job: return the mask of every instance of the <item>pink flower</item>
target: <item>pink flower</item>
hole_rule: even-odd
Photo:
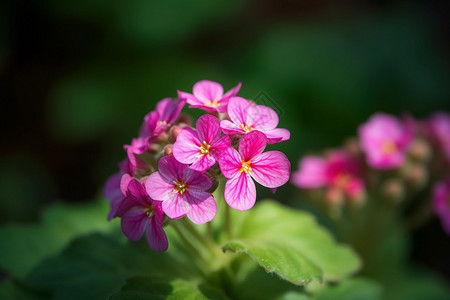
[[[128,168],[129,164],[127,158],[123,162],[119,163],[119,167],[121,168],[120,172],[114,174],[109,177],[106,182],[104,187],[103,194],[104,198],[110,202],[111,207],[110,212],[108,216],[108,221],[109,221],[116,216],[117,209],[125,196],[127,187],[129,182],[132,178],[129,174],[130,174]]]
[[[147,138],[139,137],[141,138],[136,138],[132,139],[131,145],[124,145],[124,149],[126,150],[127,154],[128,162],[130,173],[134,175],[140,173],[147,173],[151,168],[148,163],[141,159],[139,156],[145,153],[149,148],[149,143]]]
[[[156,110],[149,113],[144,117],[144,122],[141,128],[140,133],[140,137],[149,137],[156,136],[160,134],[169,128],[178,118],[180,113],[186,102],[187,101],[183,99],[173,100],[170,98],[165,98],[158,102],[156,106]]]
[[[233,208],[237,210],[247,210],[254,206],[256,198],[256,188],[253,179],[262,185],[269,188],[275,188],[283,185],[289,180],[290,172],[290,162],[284,154],[278,151],[270,151],[263,153],[267,143],[267,140],[264,134],[258,131],[254,131],[242,137],[239,146],[239,152],[230,147],[222,153],[219,162],[222,173],[228,180],[225,186],[225,190],[224,194],[226,202]]]
[[[226,112],[228,101],[229,99],[237,94],[241,86],[241,83],[229,91],[224,95],[223,92],[223,87],[218,83],[212,81],[204,80],[196,83],[193,88],[193,95],[189,93],[178,91],[179,98],[184,99],[190,104],[190,108],[198,108],[203,109],[209,112]]]
[[[220,124],[224,133],[228,135],[237,134],[246,134],[254,130],[258,130],[266,135],[268,144],[272,144],[288,140],[290,137],[290,132],[286,129],[276,128],[279,121],[278,116],[274,110],[268,107],[261,105],[256,105],[245,99],[240,97],[234,97],[229,100],[228,109],[228,114],[231,120],[232,121],[224,120]]]
[[[220,121],[215,117],[211,115],[203,115],[198,120],[196,124],[197,130],[190,128],[185,128],[180,132],[174,145],[173,146],[173,156],[180,162],[186,164],[192,164],[190,168],[201,172],[205,171],[214,164],[216,160],[214,157],[218,155],[222,151],[226,149],[230,146],[230,138],[227,136],[221,137]]]
[[[146,232],[147,241],[150,247],[154,250],[160,252],[167,250],[168,246],[168,240],[162,226],[164,215],[162,208],[161,202],[152,200],[147,193],[142,183],[135,179],[131,179],[127,187],[126,196],[120,205],[117,211],[117,215],[121,217],[121,225],[123,233],[130,239],[137,242]]]
[[[403,123],[393,116],[382,113],[377,113],[371,117],[367,123],[363,124],[359,127],[359,135],[362,148],[366,155],[367,161],[369,165],[377,169],[389,169],[398,167],[404,163],[406,149],[412,140],[414,130],[411,119],[408,119]]]
[[[173,155],[162,157],[159,162],[159,171],[151,174],[146,182],[146,189],[149,195],[155,200],[162,201],[162,206],[165,213],[171,218],[175,219],[180,218],[186,215],[194,224],[203,224],[212,220],[215,216],[217,212],[217,206],[215,201],[211,194],[206,192],[212,185],[211,180],[205,175],[200,172],[190,169],[189,165],[178,162]]]
[[[434,210],[435,212],[441,220],[442,225],[446,233],[450,236],[450,179],[445,180],[436,184],[433,190]]]
[[[437,112],[432,115],[428,120],[426,124],[430,135],[436,145],[442,149],[448,161],[450,162],[450,114],[443,112]]]
[[[340,190],[351,197],[359,195],[364,187],[363,181],[361,178],[361,166],[358,160],[342,150],[337,150],[330,153],[327,158],[323,158],[316,156],[305,156],[299,163],[299,170],[293,174],[293,184],[301,188],[314,188],[327,187]]]

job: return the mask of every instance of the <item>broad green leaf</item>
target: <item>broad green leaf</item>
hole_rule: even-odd
[[[236,238],[226,243],[223,247],[224,251],[247,254],[268,272],[272,272],[296,285],[305,285],[313,281],[338,281],[350,275],[358,270],[360,266],[360,261],[354,252],[347,246],[338,245],[327,231],[318,225],[314,218],[307,213],[283,206],[272,201],[263,201],[248,212],[239,212],[240,216],[234,218],[236,231],[234,233]]]
[[[15,277],[22,278],[42,259],[50,255],[58,253],[72,239],[78,235],[96,231],[105,232],[111,232],[118,229],[116,222],[111,223],[107,222],[106,218],[108,211],[108,202],[101,200],[93,203],[75,205],[71,204],[56,204],[51,207],[44,213],[40,224],[12,225],[6,225],[0,229],[0,239],[9,242],[0,244],[0,267]]]
[[[367,279],[357,278],[351,278],[353,279],[348,279],[341,282],[336,285],[329,285],[325,288],[321,289],[318,293],[313,296],[312,300],[358,300],[362,299],[367,300],[377,300],[381,299],[382,289],[380,285],[373,281]]]
[[[118,293],[113,294],[109,299],[113,300],[140,299],[162,299],[181,300],[214,299],[223,300],[228,299],[223,293],[216,289],[206,285],[195,281],[188,281],[180,279],[173,280],[169,280],[159,277],[140,276],[129,279],[127,282]]]

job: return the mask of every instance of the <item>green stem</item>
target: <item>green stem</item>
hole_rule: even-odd
[[[215,257],[217,253],[216,248],[213,242],[209,239],[207,239],[198,232],[189,221],[185,218],[182,219],[182,220],[185,226],[185,227],[193,237],[197,239],[207,250]]]
[[[171,222],[170,224],[174,229],[180,238],[187,247],[192,251],[195,256],[199,258],[202,262],[202,263],[207,265],[207,262],[200,251],[192,244],[179,227],[176,223],[177,222]]]
[[[225,205],[225,225],[226,229],[227,239],[230,240],[232,239],[231,219],[231,209],[229,205]]]

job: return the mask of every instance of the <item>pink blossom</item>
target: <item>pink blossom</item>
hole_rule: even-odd
[[[116,216],[117,209],[125,196],[127,186],[129,182],[132,178],[129,174],[128,165],[128,161],[126,158],[123,162],[119,163],[120,168],[121,168],[120,172],[114,174],[109,177],[106,182],[104,187],[103,194],[104,198],[110,202],[111,207],[110,212],[108,216],[108,221],[109,221]]]
[[[124,145],[124,149],[127,151],[128,165],[130,170],[130,174],[146,173],[151,169],[148,163],[141,159],[139,156],[145,153],[149,148],[149,143],[148,138],[139,137],[141,138],[136,138],[132,139],[131,145]]]
[[[426,124],[430,135],[434,143],[442,150],[446,157],[450,163],[450,114],[443,112],[437,112],[432,115],[428,120]]]
[[[362,148],[366,155],[367,161],[369,165],[377,169],[389,169],[398,167],[404,163],[406,148],[408,147],[412,139],[414,130],[411,119],[407,119],[406,122],[402,122],[393,116],[382,113],[377,113],[371,117],[367,123],[363,124],[359,127],[359,135]]]
[[[277,113],[272,109],[266,106],[254,104],[244,98],[238,97],[234,97],[229,100],[228,109],[228,114],[231,120],[223,120],[220,125],[224,133],[228,135],[237,134],[246,134],[254,130],[258,130],[266,135],[268,144],[272,144],[288,140],[290,137],[290,132],[286,129],[276,128],[279,121]]]
[[[169,128],[178,118],[180,113],[186,102],[187,101],[183,99],[173,100],[170,98],[165,98],[158,102],[156,106],[156,110],[149,113],[144,117],[144,122],[141,128],[140,133],[140,137],[146,138],[156,136],[160,134]]]
[[[211,115],[203,115],[198,120],[196,124],[196,130],[191,128],[185,128],[180,132],[174,145],[173,146],[173,154],[178,161],[185,164],[192,164],[190,168],[201,172],[205,171],[215,163],[215,156],[230,146],[230,138],[227,136],[221,137],[220,121],[215,117]]]
[[[186,215],[194,224],[203,224],[212,220],[215,216],[217,212],[217,206],[215,201],[211,194],[206,192],[212,185],[211,180],[205,175],[198,171],[190,169],[188,164],[183,164],[177,161],[173,155],[162,157],[159,162],[159,171],[151,174],[146,182],[146,189],[149,195],[155,200],[162,201],[162,206],[165,213],[171,218],[175,219],[180,218]]]
[[[237,94],[241,86],[241,83],[229,91],[224,95],[223,92],[223,87],[218,83],[211,81],[207,80],[203,80],[196,83],[193,88],[193,94],[188,93],[184,92],[178,91],[179,98],[184,99],[190,104],[190,108],[198,108],[203,109],[209,112],[226,112],[227,106],[229,99]]]
[[[135,179],[131,179],[127,187],[126,194],[117,211],[117,215],[121,217],[121,225],[123,233],[130,239],[134,241],[139,240],[146,232],[147,241],[150,247],[154,250],[160,252],[167,250],[168,246],[168,240],[162,226],[164,215],[161,202],[152,200],[147,193],[142,183]]]
[[[224,194],[226,202],[233,208],[237,210],[247,210],[254,206],[256,199],[256,188],[253,179],[262,185],[269,188],[275,188],[283,185],[289,180],[290,172],[290,162],[284,154],[278,151],[270,151],[263,153],[267,143],[267,139],[265,135],[257,130],[243,136],[240,142],[239,147],[239,152],[230,147],[222,153],[219,162],[222,173],[229,180],[226,182]]]
[[[293,183],[300,188],[315,188],[326,187],[339,190],[351,197],[359,195],[364,188],[364,184],[361,175],[361,165],[358,159],[354,157],[342,150],[335,150],[329,154],[326,158],[315,156],[305,156],[299,163],[299,170],[293,174]]]
[[[446,233],[450,236],[450,179],[445,180],[436,184],[433,190],[433,194],[434,210],[440,219],[443,227]]]

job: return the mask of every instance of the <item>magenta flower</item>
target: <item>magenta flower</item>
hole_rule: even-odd
[[[290,162],[284,154],[278,151],[270,151],[263,153],[267,143],[267,139],[265,135],[257,130],[243,136],[240,142],[239,147],[239,152],[230,147],[222,153],[219,162],[222,173],[229,180],[226,182],[224,194],[226,202],[233,208],[237,210],[247,210],[254,206],[256,199],[256,188],[253,179],[262,185],[269,188],[276,188],[283,185],[289,180],[290,172]]]
[[[189,108],[198,108],[203,109],[209,112],[226,112],[229,99],[237,94],[241,86],[241,83],[229,91],[224,95],[223,92],[223,87],[218,83],[211,81],[207,80],[203,80],[196,83],[193,88],[193,94],[188,93],[184,92],[178,91],[179,98],[184,99],[190,104]]]
[[[314,156],[305,156],[299,163],[299,170],[293,174],[293,184],[301,188],[314,188],[327,187],[339,190],[351,197],[359,195],[365,186],[361,177],[361,163],[354,157],[353,157],[343,150],[337,150],[332,152],[325,158]]]
[[[414,128],[413,130],[412,120],[408,119],[403,123],[393,116],[382,113],[377,113],[371,117],[367,123],[363,124],[359,127],[359,135],[362,148],[366,155],[367,161],[369,165],[377,169],[389,169],[399,167],[404,162],[406,149],[412,140]]]
[[[140,137],[149,137],[156,136],[160,134],[169,128],[178,118],[180,113],[186,102],[187,101],[183,99],[173,100],[170,98],[165,98],[158,102],[156,106],[156,110],[149,113],[144,117],[144,122],[141,128],[140,133]]]
[[[271,108],[261,105],[256,105],[245,99],[240,97],[234,97],[229,100],[228,109],[228,114],[231,120],[232,121],[224,120],[220,124],[224,133],[228,135],[237,134],[246,134],[254,130],[258,130],[266,135],[268,144],[272,144],[288,140],[290,137],[290,132],[286,129],[276,128],[279,121],[277,113]]]
[[[212,220],[215,216],[217,212],[217,206],[215,201],[211,194],[206,192],[212,185],[211,180],[205,175],[200,172],[190,169],[189,165],[178,162],[173,155],[162,157],[159,162],[159,171],[151,174],[146,182],[146,189],[149,195],[155,200],[162,201],[163,212],[171,218],[174,219],[180,218],[186,215],[194,224],[203,224]]]
[[[127,187],[129,182],[132,178],[129,174],[129,163],[126,158],[123,162],[119,163],[120,172],[114,174],[109,177],[106,182],[104,187],[103,194],[104,198],[110,202],[111,207],[110,212],[108,216],[108,221],[109,221],[116,216],[117,209],[125,196]]]
[[[146,232],[147,241],[150,247],[154,250],[160,252],[167,250],[168,246],[168,240],[162,226],[164,215],[162,208],[161,202],[152,200],[147,193],[142,182],[132,178],[127,187],[126,196],[120,205],[117,211],[117,215],[121,217],[121,225],[123,233],[131,240],[138,241]]]
[[[446,157],[449,163],[450,161],[450,114],[443,112],[437,112],[432,115],[427,121],[426,125],[430,135],[434,143],[442,150]]]
[[[450,179],[445,180],[436,184],[433,190],[433,196],[434,210],[440,219],[443,227],[446,233],[450,236]]]
[[[214,164],[216,160],[215,157],[222,151],[226,149],[230,146],[230,138],[227,136],[221,137],[220,121],[215,117],[211,115],[203,115],[198,120],[196,124],[196,130],[191,128],[184,128],[178,136],[176,141],[173,146],[173,156],[180,162],[186,164],[192,164],[190,168],[201,172],[205,171]]]

